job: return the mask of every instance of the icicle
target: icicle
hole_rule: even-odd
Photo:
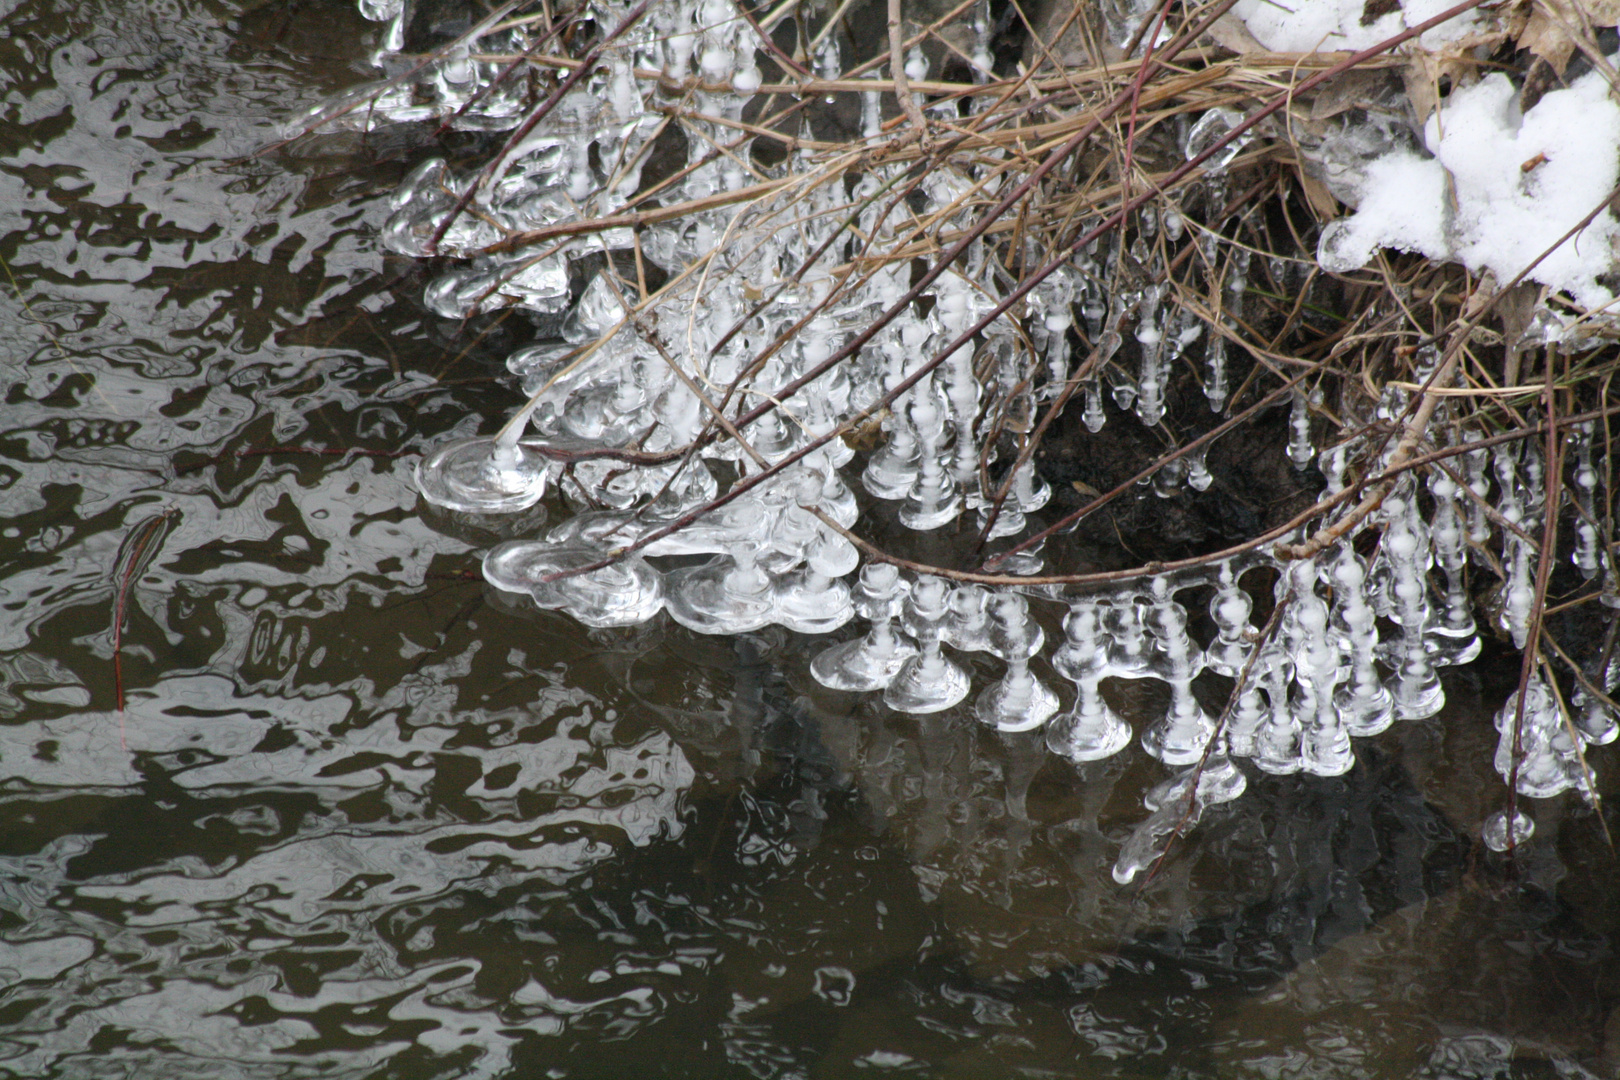
[[[1205,359],[1207,373],[1203,381],[1203,391],[1213,412],[1218,413],[1224,411],[1229,390],[1226,369],[1226,354],[1227,342],[1224,336],[1217,332],[1212,331],[1206,346]]]
[[[1511,634],[1516,648],[1523,650],[1528,640],[1529,626],[1534,599],[1533,575],[1530,564],[1530,545],[1510,532],[1505,532],[1503,558],[1508,570],[1500,618],[1500,626]],[[1524,492],[1518,480],[1518,475],[1509,450],[1500,446],[1493,457],[1499,484],[1498,509],[1505,521],[1518,525],[1526,516],[1523,500]]]
[[[1051,486],[1037,476],[1032,459],[1015,468],[1007,496],[1003,501],[1001,510],[987,537],[987,541],[1016,535],[1025,529],[1028,514],[1040,509],[1050,500],[1052,492]],[[979,511],[979,523],[981,528],[989,521],[990,503],[987,499]]]
[[[1108,306],[1096,290],[1095,286],[1089,285],[1081,303],[1082,315],[1086,322],[1088,338],[1095,344],[1100,342],[1104,327],[1103,321],[1108,311]]]
[[[1082,419],[1088,430],[1094,434],[1101,431],[1106,422],[1106,415],[1103,403],[1100,380],[1094,376],[1085,380],[1082,385],[1084,404]]]
[[[1131,738],[1131,727],[1110,708],[1099,692],[1099,682],[1109,669],[1107,641],[1103,632],[1100,606],[1093,599],[1081,599],[1072,602],[1064,624],[1066,640],[1053,657],[1052,667],[1063,677],[1077,684],[1077,699],[1073,709],[1053,720],[1047,727],[1046,745],[1054,752],[1076,762],[1106,759],[1122,749]]]
[[[1112,638],[1108,675],[1126,678],[1142,678],[1151,675],[1151,648],[1142,620],[1142,612],[1135,593],[1128,590],[1115,594],[1108,609],[1107,626]]]
[[[1386,646],[1386,660],[1397,673],[1392,691],[1397,716],[1403,719],[1423,719],[1437,714],[1445,704],[1445,693],[1428,653],[1425,639],[1431,612],[1427,599],[1426,573],[1430,557],[1427,536],[1404,498],[1391,496],[1383,505],[1388,524],[1381,541],[1381,551],[1388,556],[1391,573],[1391,618],[1401,625],[1401,639]]]
[[[1269,774],[1286,775],[1300,771],[1302,766],[1300,746],[1303,726],[1302,721],[1289,699],[1288,688],[1294,674],[1294,647],[1297,643],[1297,616],[1286,613],[1278,634],[1264,645],[1256,664],[1256,673],[1264,671],[1263,681],[1268,703],[1254,741],[1253,759],[1258,767]],[[1279,577],[1274,589],[1276,604],[1286,603],[1290,594],[1299,585],[1289,573]]]
[[[1478,656],[1481,647],[1466,586],[1467,543],[1463,520],[1457,502],[1458,485],[1444,472],[1438,469],[1430,474],[1429,485],[1435,504],[1434,522],[1430,533],[1435,554],[1445,576],[1444,609],[1442,618],[1429,626],[1427,641],[1432,661],[1437,665],[1457,665],[1469,663]]]
[[[1273,641],[1261,647],[1250,668],[1249,678],[1240,691],[1239,699],[1228,724],[1227,742],[1233,756],[1255,757],[1260,749],[1260,736],[1271,714],[1261,689],[1275,685],[1273,677],[1275,669],[1283,668],[1282,685],[1286,687],[1288,661],[1285,652]]]
[[[666,577],[666,607],[673,619],[692,630],[708,634],[736,634],[758,629],[770,623],[774,607],[770,577],[757,565],[758,541],[733,542],[730,555],[721,555],[703,565],[673,570]]]
[[[1207,455],[1210,444],[1206,443],[1191,450],[1185,456],[1187,467],[1187,483],[1193,490],[1201,492],[1208,490],[1213,483],[1213,477],[1207,465]]]
[[[900,522],[911,530],[925,531],[938,528],[955,519],[962,509],[962,502],[951,473],[945,468],[944,421],[929,379],[917,384],[909,415],[917,434],[920,465],[918,475],[899,513]]]
[[[1026,599],[1017,593],[1006,592],[996,595],[991,606],[990,651],[1008,664],[1005,678],[985,689],[976,702],[976,715],[981,722],[1005,732],[1027,731],[1040,726],[1058,710],[1059,703],[1055,694],[1031,674],[1028,661],[1039,652],[1044,640],[1044,633],[1030,616]]]
[[[1592,745],[1607,745],[1620,736],[1620,725],[1613,710],[1598,698],[1590,694],[1584,686],[1579,686],[1572,695],[1571,705],[1574,712],[1576,729],[1583,740]]]
[[[1394,701],[1379,677],[1375,664],[1378,635],[1375,614],[1366,598],[1366,569],[1361,559],[1349,545],[1342,548],[1331,569],[1335,598],[1331,624],[1350,653],[1350,671],[1348,680],[1335,694],[1334,700],[1349,735],[1365,737],[1379,734],[1390,726],[1394,719]]]
[[[1311,441],[1310,424],[1307,399],[1303,391],[1296,388],[1292,395],[1292,402],[1290,422],[1290,439],[1288,444],[1287,455],[1296,469],[1304,470],[1315,455]]]
[[[907,586],[891,563],[869,563],[863,567],[854,596],[855,610],[872,624],[866,636],[823,650],[810,664],[811,675],[820,683],[832,689],[850,691],[870,691],[883,689],[892,681],[905,661],[918,653],[916,647],[893,633],[892,622],[906,596]]]
[[[1313,591],[1316,572],[1313,560],[1307,559],[1294,564],[1295,599],[1290,611],[1297,682],[1303,692],[1297,710],[1302,724],[1301,765],[1304,772],[1320,776],[1344,775],[1355,763],[1349,731],[1337,703],[1335,689],[1342,675],[1338,644],[1330,638],[1328,605]]]
[[[773,621],[796,632],[810,634],[830,632],[847,623],[855,614],[849,587],[840,579],[854,570],[859,562],[859,555],[853,545],[808,513],[804,508],[818,505],[822,486],[820,479],[813,473],[807,473],[800,481],[794,493],[799,505],[792,510],[807,517],[814,527],[803,555],[804,566],[785,575],[775,583]]]
[[[1195,798],[1189,807],[1184,800],[1171,802],[1154,811],[1136,828],[1123,846],[1112,870],[1113,879],[1120,885],[1128,884],[1162,857],[1171,838],[1179,833],[1183,834],[1196,826],[1205,806]]]
[[[975,82],[983,84],[993,77],[993,59],[991,50],[994,20],[992,18],[990,4],[985,0],[981,0],[975,5],[972,18],[973,38],[973,45],[970,63],[974,69],[973,76]]]
[[[1535,798],[1549,798],[1571,788],[1584,788],[1585,781],[1573,741],[1552,693],[1538,675],[1532,674],[1526,688],[1522,722],[1516,725],[1518,714],[1518,692],[1513,692],[1494,718],[1500,737],[1494,763],[1499,774],[1508,779],[1513,776],[1515,756],[1519,756],[1517,771],[1517,789],[1520,794]]]
[[[1164,404],[1164,375],[1160,361],[1164,345],[1164,335],[1156,321],[1161,292],[1157,285],[1148,289],[1143,300],[1136,336],[1140,349],[1140,360],[1135,405],[1137,414],[1143,423],[1153,427],[1163,418]]]
[[[1154,473],[1151,479],[1152,490],[1157,498],[1172,498],[1178,494],[1187,478],[1188,466],[1184,457],[1168,461]]]
[[[1591,451],[1593,424],[1589,421],[1574,426],[1568,439],[1574,452],[1573,495],[1577,511],[1574,527],[1576,542],[1572,559],[1585,579],[1590,580],[1596,576],[1602,565],[1600,554],[1595,495],[1598,484],[1598,475],[1592,464]]]
[[[1253,599],[1238,585],[1233,561],[1229,559],[1220,563],[1217,589],[1209,604],[1209,613],[1217,628],[1217,636],[1205,654],[1206,667],[1218,674],[1235,678],[1241,673],[1253,649],[1250,638],[1253,632],[1249,622]]]
[[[1123,343],[1123,338],[1119,328],[1124,317],[1135,304],[1135,298],[1128,295],[1112,299],[1109,308],[1106,326],[1098,345],[1098,360],[1094,370],[1107,372],[1113,383],[1111,395],[1117,407],[1124,411],[1130,409],[1135,399],[1136,389],[1135,382],[1122,372],[1108,365]]]
[[[1288,775],[1301,770],[1300,744],[1302,725],[1288,698],[1288,687],[1293,665],[1281,648],[1273,645],[1263,652],[1264,667],[1263,684],[1269,701],[1254,737],[1252,756],[1255,763],[1262,771],[1276,775]],[[1238,741],[1235,731],[1232,741],[1235,753]],[[1258,661],[1255,668],[1260,669],[1262,665]],[[1276,655],[1267,656],[1273,649]]]
[[[988,602],[991,593],[982,586],[968,584],[952,589],[949,599],[949,614],[942,628],[943,640],[957,650],[964,652],[991,652],[989,629]]]
[[[1208,373],[1204,381],[1204,391],[1213,412],[1220,413],[1225,409],[1229,390],[1227,371],[1227,340],[1216,329],[1212,328],[1205,356]],[[1250,260],[1250,251],[1238,247],[1234,252],[1232,265],[1224,285],[1225,299],[1219,322],[1226,326],[1233,326],[1240,317],[1247,286],[1247,272]],[[1219,249],[1219,235],[1214,233],[1206,233],[1206,259],[1212,267]]]
[[[963,669],[943,656],[941,649],[941,630],[948,613],[948,588],[941,579],[924,575],[913,587],[902,609],[902,625],[917,643],[918,653],[906,660],[884,692],[884,701],[891,708],[907,713],[924,714],[942,711],[958,703],[968,694],[970,678]]]
[[[1533,443],[1523,443],[1524,508],[1524,518],[1532,521],[1539,520],[1545,505],[1545,474],[1544,463],[1539,449]]]
[[[1068,335],[1073,323],[1073,283],[1068,274],[1060,270],[1042,284],[1041,300],[1044,311],[1042,326],[1045,336],[1045,355],[1048,381],[1041,391],[1041,398],[1049,400],[1061,394],[1070,376],[1070,345]]]
[[[1326,448],[1318,454],[1318,466],[1327,481],[1322,497],[1326,499],[1337,495],[1345,489],[1345,478],[1352,442],[1346,442]]]
[[[1186,833],[1196,826],[1209,806],[1235,800],[1246,788],[1246,778],[1222,755],[1212,757],[1202,770],[1196,767],[1186,770],[1157,788],[1144,800],[1151,812],[1148,818],[1140,823],[1123,846],[1112,871],[1115,882],[1127,885],[1142,871],[1152,866],[1164,853],[1171,837]]]
[[[881,104],[882,94],[877,91],[863,91],[862,96],[862,135],[870,144],[880,140],[882,135],[881,120]],[[880,72],[876,68],[865,75],[870,79],[880,78]]]
[[[964,346],[950,355],[944,366],[946,396],[951,408],[951,417],[954,428],[954,456],[951,466],[952,479],[967,508],[975,508],[981,504],[979,477],[979,449],[975,432],[981,394],[979,383],[973,372],[971,346]],[[952,273],[942,277],[936,310],[941,328],[939,344],[943,345],[956,339],[975,322],[972,287],[960,275]]]
[[[1203,652],[1191,641],[1186,629],[1187,617],[1185,609],[1173,599],[1168,578],[1161,576],[1152,580],[1153,600],[1150,620],[1155,640],[1150,662],[1151,673],[1171,686],[1171,702],[1166,716],[1143,733],[1142,744],[1148,753],[1170,765],[1190,764],[1200,759],[1215,730],[1215,722],[1205,711],[1191,691],[1191,681],[1203,667]]]
[[[889,441],[871,456],[862,474],[862,485],[874,496],[888,500],[904,500],[918,480],[923,451],[909,416],[909,404],[929,391],[930,381],[924,380],[895,402],[885,423]],[[920,351],[927,334],[926,327],[913,319],[906,319],[897,333],[888,335],[883,346],[887,359],[884,375],[884,386],[890,393],[906,376],[906,356],[913,350]]]
[[[1189,161],[1204,153],[1214,146],[1242,121],[1243,115],[1234,109],[1222,107],[1208,110],[1189,130],[1184,143],[1184,154]],[[1255,133],[1251,130],[1228,142],[1203,162],[1202,167],[1207,176],[1220,176],[1235,158],[1254,139]]]
[[[1484,447],[1467,452],[1463,457],[1467,485],[1471,493],[1468,537],[1470,544],[1483,545],[1489,540],[1491,533],[1491,523],[1485,509],[1488,505],[1489,483],[1487,475],[1490,451]]]

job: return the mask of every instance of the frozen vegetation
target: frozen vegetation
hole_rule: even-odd
[[[507,362],[524,395],[499,431],[446,444],[418,466],[421,495],[442,512],[516,514],[556,496],[569,512],[554,526],[492,547],[482,565],[489,584],[599,628],[664,617],[701,634],[742,634],[773,624],[807,635],[807,672],[829,690],[879,695],[890,708],[923,715],[963,707],[1002,732],[1043,728],[1051,752],[1084,763],[1139,747],[1170,770],[1113,871],[1130,882],[1209,808],[1240,796],[1255,773],[1337,776],[1355,767],[1355,741],[1444,709],[1443,671],[1479,655],[1482,629],[1538,656],[1498,716],[1497,770],[1526,798],[1595,794],[1581,749],[1616,738],[1614,646],[1576,651],[1577,672],[1540,646],[1549,539],[1597,611],[1618,606],[1606,413],[1577,376],[1609,362],[1617,221],[1606,205],[1620,169],[1620,111],[1601,50],[1525,108],[1523,79],[1462,69],[1511,40],[1505,14],[1412,0],[1369,20],[1360,2],[1239,0],[1221,29],[1156,23],[1156,5],[1103,4],[1088,48],[1123,65],[1067,94],[1049,69],[1017,99],[1018,57],[996,57],[996,23],[983,0],[931,25],[902,19],[868,50],[851,56],[826,7],[804,3],[794,20],[722,0],[592,1],[570,12],[570,60],[537,7],[504,8],[421,64],[393,56],[405,39],[402,6],[362,0],[364,14],[389,24],[380,64],[403,73],[315,116],[326,130],[428,120],[497,135],[481,169],[428,160],[399,188],[382,242],[402,256],[450,256],[424,303],[452,320],[516,305],[549,330]],[[1171,563],[1104,572],[1075,563],[1063,532],[1112,499],[1171,502],[1209,491],[1213,442],[1262,407],[1287,411],[1282,451],[1316,503],[1297,518]],[[1422,115],[1385,79],[1343,109],[1290,112],[1266,90],[1240,108],[1185,88],[1178,109],[1149,113],[1129,89],[1138,65],[1199,40],[1231,42],[1234,16],[1251,47],[1233,65],[1316,90],[1348,52],[1447,59],[1451,89]],[[1265,349],[1264,298],[1330,303],[1331,274],[1373,284],[1403,252],[1429,261],[1456,309],[1419,324],[1406,284],[1345,317],[1385,352],[1320,349],[1349,379]],[[1068,412],[1098,439],[1127,424],[1162,433],[1164,449],[1141,481],[1062,514],[1036,452],[1049,419]],[[1346,206],[1300,251],[1256,254],[1244,161],[1293,138],[1299,173]],[[1492,413],[1506,355],[1507,370],[1558,379],[1569,420],[1549,439]],[[1087,120],[1112,108],[1144,134],[1112,149],[1113,187],[1076,188],[1068,161],[1108,133]],[[1107,700],[1117,680],[1153,680],[1166,687],[1164,713],[1136,736]],[[982,543],[947,567],[877,537],[873,523]],[[1478,339],[1481,306],[1521,279],[1540,286],[1493,340]],[[1530,821],[1505,793],[1483,836],[1498,851],[1529,838]],[[993,656],[1001,678],[975,688],[967,657]],[[1203,413],[1192,422],[1174,388],[1192,382]],[[1011,138],[1020,124],[1048,126],[1024,145]]]

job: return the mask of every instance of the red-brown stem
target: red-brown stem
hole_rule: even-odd
[[[1274,608],[1262,630],[1248,659],[1239,673],[1214,730],[1193,770],[1185,810],[1168,838],[1164,850],[1155,861],[1141,887],[1144,891],[1156,876],[1168,857],[1172,846],[1182,835],[1193,814],[1199,780],[1209,758],[1218,744],[1230,717],[1246,686],[1261,652],[1275,634],[1283,612],[1295,595],[1291,590]]]
[[[1121,224],[1138,206],[1185,178],[1228,143],[1286,105],[1295,96],[1481,4],[1485,0],[1465,0],[1434,17],[1332,66],[1282,94],[1228,131],[1223,137],[1176,169],[1150,191],[1125,201],[1113,215],[1064,246],[1053,260],[1022,280],[1005,299],[874,404],[873,411],[890,405],[1023,298],[1082,247]],[[835,366],[853,356],[888,323],[924,292],[973,242],[1050,171],[1065,160],[1111,116],[1128,102],[1128,94],[1121,94],[1063,144],[942,255],[936,264],[895,304],[844,347],[767,398],[735,422],[740,430]],[[681,529],[701,515],[723,506],[850,430],[847,421],[783,458],[772,469],[744,478],[708,504],[590,564],[548,576],[548,580],[594,571]],[[1167,46],[1156,66],[1163,66],[1235,2],[1223,0],[1204,21]]]
[[[1521,670],[1513,720],[1512,761],[1508,780],[1509,792],[1507,840],[1509,854],[1516,848],[1517,831],[1515,825],[1518,807],[1517,781],[1523,756],[1522,731],[1529,681],[1541,654],[1541,632],[1546,595],[1557,538],[1558,517],[1562,493],[1562,475],[1555,403],[1553,351],[1549,345],[1544,351],[1544,404],[1548,420],[1543,451],[1545,480],[1543,533],[1538,560],[1528,631],[1521,661]]]
[[[582,61],[530,115],[514,131],[496,156],[479,173],[433,233],[426,246],[427,254],[434,254],[448,229],[471,202],[481,187],[491,179],[509,155],[570,90],[590,74],[603,53],[627,30],[640,20],[650,6],[651,0],[641,0],[607,36],[590,51]]]
[[[471,107],[491,94],[545,45],[570,25],[580,9],[576,8],[564,14],[562,18],[551,25],[546,32],[521,54],[506,65],[492,81],[478,90],[452,114],[443,121],[434,133],[436,137],[445,134],[456,120],[462,117]]]

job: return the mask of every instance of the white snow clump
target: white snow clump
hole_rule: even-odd
[[[1270,50],[1284,52],[1355,51],[1371,47],[1429,19],[1455,4],[1455,0],[1403,0],[1398,9],[1387,12],[1364,25],[1365,0],[1294,0],[1286,5],[1270,0],[1241,0],[1232,8],[1256,40]],[[1478,29],[1478,13],[1471,10],[1426,32],[1419,40],[1424,47],[1433,48]]]
[[[1343,273],[1365,265],[1379,246],[1417,252],[1435,260],[1457,260],[1475,270],[1489,269],[1503,283],[1516,276],[1605,200],[1620,174],[1620,112],[1601,73],[1594,70],[1564,89],[1548,93],[1527,112],[1520,113],[1515,86],[1502,74],[1493,74],[1448,96],[1425,125],[1424,140],[1432,159],[1401,147],[1372,160],[1354,179],[1356,213],[1329,224],[1319,241],[1318,260],[1326,271]],[[1620,229],[1612,212],[1605,208],[1587,227],[1547,256],[1527,276],[1570,295],[1580,305],[1594,309],[1612,303],[1615,296],[1596,279],[1614,268]]]

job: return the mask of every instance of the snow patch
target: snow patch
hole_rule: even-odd
[[[1620,107],[1613,102],[1601,73],[1591,72],[1566,89],[1547,93],[1530,111],[1519,114],[1516,88],[1504,75],[1494,74],[1447,97],[1425,126],[1425,144],[1433,157],[1426,159],[1406,149],[1392,150],[1363,167],[1355,213],[1324,229],[1317,257],[1325,269],[1340,273],[1365,265],[1378,246],[1418,252],[1430,258],[1458,260],[1474,270],[1490,269],[1503,283],[1514,277],[1590,213],[1614,187],[1620,171]],[[1530,278],[1567,293],[1584,307],[1600,307],[1613,302],[1613,294],[1596,279],[1613,267],[1620,227],[1608,209],[1529,272]]]
[[[1232,11],[1244,21],[1251,34],[1270,50],[1282,52],[1357,51],[1372,46],[1433,17],[1453,5],[1454,0],[1403,0],[1400,7],[1364,23],[1365,1],[1356,0],[1239,0]],[[1478,11],[1469,11],[1426,32],[1420,40],[1424,47],[1433,48],[1479,29]]]

